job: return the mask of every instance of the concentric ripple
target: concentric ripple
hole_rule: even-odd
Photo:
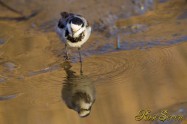
[[[91,58],[86,60],[83,65],[83,69],[85,73],[85,75],[87,75],[92,78],[99,79],[110,79],[114,77],[116,77],[122,74],[128,70],[129,68],[129,60],[125,57],[127,57],[123,51],[123,54],[125,55],[118,55],[122,53],[115,52],[117,53],[113,53],[105,55],[92,57]]]

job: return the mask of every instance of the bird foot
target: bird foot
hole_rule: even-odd
[[[69,56],[65,55],[64,57],[65,61],[70,61],[70,60]]]

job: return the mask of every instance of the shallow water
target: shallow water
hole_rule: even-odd
[[[13,7],[16,3],[16,8],[24,14],[22,15],[29,15],[36,10],[40,11],[37,15],[27,20],[17,20],[13,17],[19,17],[20,15],[13,12],[9,11],[4,7],[0,6],[0,17],[11,17],[11,19],[0,18],[0,118],[0,124],[60,124],[64,123],[73,124],[83,124],[87,123],[96,124],[144,124],[148,123],[161,124],[160,120],[148,121],[143,120],[139,121],[135,120],[140,110],[151,110],[151,113],[156,114],[163,110],[167,110],[170,114],[183,116],[183,121],[165,121],[164,124],[187,124],[187,110],[187,46],[187,4],[185,0],[160,0],[156,2],[147,0],[130,2],[130,0],[113,2],[108,0],[100,1],[84,1],[85,5],[80,2],[72,0],[36,2],[35,0],[31,0],[29,4],[24,0],[17,3],[13,0],[9,0],[7,4]],[[67,64],[64,60],[64,46],[59,40],[54,31],[54,27],[59,17],[59,13],[64,10],[71,11],[80,13],[86,16],[89,20],[94,29],[92,35],[89,40],[82,48],[83,62],[83,75],[80,74],[81,65],[78,61],[78,53],[76,49],[69,49],[71,59],[68,71],[66,68]],[[66,106],[62,97],[64,85],[72,82],[81,87],[83,85],[91,90],[96,90],[96,100],[92,107],[91,114],[85,118],[80,118],[76,112]],[[116,49],[117,36],[120,40],[120,48]],[[98,10],[94,11],[97,6]]]

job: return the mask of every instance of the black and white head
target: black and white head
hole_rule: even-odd
[[[87,93],[83,91],[79,91],[77,92],[73,95],[72,102],[72,106],[71,106],[72,108],[70,109],[73,109],[78,112],[79,116],[81,117],[85,117],[89,115],[91,111],[92,106],[95,101],[95,99],[93,100],[90,95],[90,94]]]
[[[80,16],[75,15],[71,18],[70,18],[67,24],[67,28],[69,32],[69,35],[72,37],[77,37],[86,29],[85,25],[86,23],[84,19]]]

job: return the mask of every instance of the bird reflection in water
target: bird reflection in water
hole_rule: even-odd
[[[93,83],[89,77],[83,75],[82,68],[82,63],[80,66],[80,75],[76,75],[76,73],[72,70],[71,69],[72,66],[71,66],[70,62],[66,61],[63,63],[63,67],[67,75],[65,81],[64,79],[64,84],[62,90],[62,98],[67,106],[67,107],[76,111],[77,111],[80,117],[85,117],[89,115],[91,111],[92,105],[94,104],[95,100],[95,93],[96,95],[95,87]]]

